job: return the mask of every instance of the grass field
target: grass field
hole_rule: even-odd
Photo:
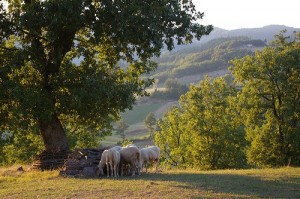
[[[139,105],[135,105],[132,110],[129,110],[124,113],[121,114],[124,121],[125,122],[130,125],[143,122],[148,114],[155,111],[165,103],[163,102],[150,102],[152,103],[148,103]]]
[[[0,168],[0,198],[12,199],[19,198],[119,198],[198,198],[300,198],[300,168],[261,169],[241,170],[224,170],[208,171],[186,170],[177,170],[163,171],[157,174],[151,173],[140,176],[132,177],[120,177],[116,179],[98,178],[67,178],[59,176],[59,171],[39,172],[33,172],[17,173],[15,168]]]

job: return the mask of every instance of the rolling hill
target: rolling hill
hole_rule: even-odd
[[[294,28],[281,25],[271,25],[260,28],[228,30],[217,28],[208,36],[204,36],[200,41],[195,40],[191,45],[175,46],[175,49],[171,51],[166,51],[164,50],[159,58],[154,58],[153,60],[158,63],[158,69],[150,75],[152,77],[159,80],[159,84],[161,85],[169,78],[176,78],[184,84],[195,83],[199,81],[204,74],[209,73],[225,74],[228,67],[228,62],[232,59],[241,57],[253,54],[255,50],[259,50],[270,43],[274,39],[274,35],[278,34],[283,30],[287,31],[284,35],[293,37],[293,32],[299,32],[300,28]],[[186,81],[187,79],[191,79],[191,81]]]

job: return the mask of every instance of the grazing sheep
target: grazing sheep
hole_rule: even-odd
[[[158,171],[158,165],[160,157],[160,148],[156,146],[151,146],[147,147],[147,148],[152,150],[156,153],[157,157],[154,161],[156,165],[155,168],[156,168],[155,173]]]
[[[107,173],[107,177],[109,177],[109,173],[111,173],[112,178],[113,176],[115,177],[119,176],[118,173],[118,169],[120,161],[120,153],[116,150],[112,148],[113,149],[108,149],[107,155],[106,157]],[[109,168],[110,166],[110,170]]]
[[[158,155],[155,151],[150,148],[144,148],[140,150],[141,154],[141,158],[140,165],[141,172],[143,172],[143,165],[145,165],[146,171],[147,174],[148,170],[148,162],[156,162],[157,164],[158,158],[159,160]]]
[[[140,151],[137,147],[131,146],[129,147],[124,147],[120,152],[121,161],[120,162],[121,168],[127,165],[128,164],[130,165],[130,169],[133,177],[135,174],[136,169],[138,169],[139,169],[140,160],[141,154],[140,156]],[[121,169],[121,175],[123,175],[123,169]],[[138,170],[138,174],[139,174],[139,170]]]
[[[106,159],[108,152],[108,150],[104,150],[101,156],[101,158],[99,162],[98,167],[97,176],[102,175],[104,175],[103,169],[106,164]]]

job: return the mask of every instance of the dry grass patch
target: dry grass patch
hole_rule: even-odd
[[[152,173],[134,177],[121,177],[117,179],[97,178],[66,178],[59,176],[59,171],[36,172],[27,172],[19,174],[6,173],[3,167],[0,171],[0,198],[97,198],[192,198],[287,198],[300,198],[300,168],[282,168],[278,169],[248,170],[226,170],[208,171],[186,170],[171,170],[156,174]]]

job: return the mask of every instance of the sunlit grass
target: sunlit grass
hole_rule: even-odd
[[[155,174],[151,171],[151,173],[140,176],[132,177],[120,177],[116,179],[109,179],[105,177],[99,178],[66,178],[59,175],[59,171],[49,171],[45,172],[33,171],[22,173],[16,172],[15,168],[0,168],[0,198],[98,198],[263,198],[300,198],[300,168],[259,169],[237,170],[226,170],[204,171],[191,169],[185,170],[171,170],[165,171]]]

